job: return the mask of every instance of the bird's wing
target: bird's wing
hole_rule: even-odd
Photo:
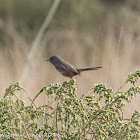
[[[79,73],[75,67],[69,63],[68,62],[64,62],[66,63],[62,64],[62,66],[66,71],[70,71],[76,74],[80,74]]]

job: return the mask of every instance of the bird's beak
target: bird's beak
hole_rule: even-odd
[[[51,61],[49,59],[45,61]]]

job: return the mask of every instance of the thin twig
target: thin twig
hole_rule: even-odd
[[[42,92],[39,92],[34,98],[32,101],[31,105],[35,103],[34,102],[36,99]]]
[[[45,32],[48,27],[48,26],[52,19],[58,7],[60,2],[62,1],[60,0],[55,0],[49,12],[49,13],[40,29],[33,43],[32,47],[28,56],[28,64],[25,66],[22,77],[20,78],[24,81],[26,79],[29,69],[29,62],[32,60],[35,53],[38,47]]]

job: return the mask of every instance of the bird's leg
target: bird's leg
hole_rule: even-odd
[[[63,87],[66,86],[66,85],[69,81],[65,81],[62,85]],[[71,81],[72,77],[70,77],[70,79]]]
[[[65,87],[68,82],[66,81],[61,85],[64,87]]]

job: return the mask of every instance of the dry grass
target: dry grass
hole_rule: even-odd
[[[108,87],[112,87],[116,91],[123,83],[126,79],[129,72],[134,72],[139,69],[140,51],[140,37],[134,32],[140,33],[140,21],[137,14],[134,16],[129,14],[130,17],[128,21],[127,17],[125,21],[122,25],[117,25],[113,16],[110,13],[107,17],[105,22],[100,24],[97,29],[93,29],[94,34],[88,33],[80,33],[73,29],[62,29],[48,30],[43,38],[40,45],[37,50],[32,61],[28,62],[27,58],[32,45],[31,41],[27,42],[16,30],[14,27],[14,23],[9,22],[5,25],[0,27],[2,29],[13,39],[13,43],[2,47],[2,43],[0,49],[0,62],[1,66],[0,73],[1,80],[0,81],[0,85],[1,97],[5,89],[9,84],[11,82],[21,81],[22,85],[29,91],[33,98],[41,88],[52,83],[62,83],[68,79],[59,74],[51,64],[45,61],[48,58],[53,55],[57,55],[61,57],[75,66],[81,68],[95,66],[103,66],[102,70],[96,71],[84,72],[79,76],[74,77],[78,83],[78,90],[79,96],[82,94],[87,94],[87,92],[92,85],[98,83],[105,83]],[[126,107],[126,114],[130,115],[132,110],[140,110],[140,104],[138,96],[132,101],[132,105],[128,106],[129,110]],[[29,71],[27,77],[23,82],[21,78],[24,73],[24,67],[29,63]],[[45,95],[41,95],[37,101],[39,105],[46,102]],[[124,15],[127,13],[124,8]],[[21,96],[26,99],[26,97],[22,95]],[[115,29],[117,26],[117,30]]]

